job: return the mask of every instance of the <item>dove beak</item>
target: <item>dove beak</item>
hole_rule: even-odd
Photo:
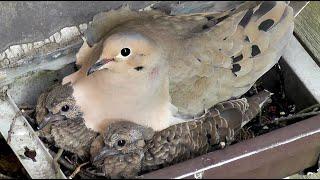
[[[102,67],[106,64],[112,61],[114,61],[113,57],[112,59],[106,59],[98,60],[95,64],[91,66],[87,72],[87,75],[89,75],[96,71],[103,69]]]
[[[98,161],[104,160],[106,157],[116,155],[120,153],[116,150],[110,149],[108,147],[104,147],[99,153],[98,155],[94,157],[93,161],[94,163]]]
[[[39,130],[43,129],[45,126],[52,122],[62,120],[64,119],[64,116],[55,114],[52,114],[50,111],[50,113],[46,115],[43,119],[43,120],[39,125],[37,128]]]

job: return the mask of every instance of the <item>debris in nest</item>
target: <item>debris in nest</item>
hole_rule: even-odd
[[[67,178],[72,179],[80,172],[80,171],[82,167],[90,163],[88,162],[85,163],[81,164],[75,169],[75,171]]]
[[[277,85],[271,92],[275,94],[272,97],[272,102],[266,106],[262,109],[260,114],[241,129],[236,139],[236,143],[237,142],[258,136],[286,126],[310,117],[314,115],[320,114],[320,104],[316,104],[306,108],[297,112],[296,106],[288,97],[285,90],[285,83],[282,70],[280,65],[276,64],[274,67],[280,79],[274,83]],[[257,83],[243,96],[251,96],[264,89],[266,89],[263,83],[258,80]]]
[[[98,173],[96,169],[89,164],[89,167],[85,169],[83,169],[79,168],[79,171],[79,172],[76,171],[78,165],[78,167],[80,167],[81,166],[75,163],[70,160],[69,160],[68,156],[60,156],[58,160],[58,161],[64,168],[61,169],[65,171],[63,172],[68,175],[69,174],[70,174],[69,178],[72,174],[71,172],[78,172],[73,176],[78,177],[75,175],[79,175],[79,177],[86,179],[90,178],[94,178],[103,177],[104,175],[105,174]],[[56,153],[51,150],[49,150],[50,154],[54,157],[58,156],[57,155]]]
[[[320,111],[317,111],[313,112],[303,113],[292,115],[287,116],[289,117],[285,117],[275,118],[275,120],[273,121],[278,122],[285,121],[298,118],[304,118],[308,116],[320,114]]]

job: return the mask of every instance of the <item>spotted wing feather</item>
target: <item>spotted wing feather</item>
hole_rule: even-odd
[[[229,145],[234,139],[236,131],[245,125],[250,120],[257,115],[261,108],[271,97],[271,93],[267,91],[263,91],[247,99],[245,98],[219,103],[209,110],[206,116],[201,119],[178,124],[171,126],[164,130],[157,132],[151,140],[147,142],[146,152],[142,164],[143,170],[150,170],[159,168],[159,165],[166,166],[188,159],[204,154],[218,146],[220,142],[224,142]]]
[[[172,102],[182,113],[198,113],[221,101],[225,101],[232,97],[239,97],[249,90],[251,86],[279,60],[286,46],[293,34],[293,9],[285,2],[272,1],[268,2],[262,2],[258,6],[243,10],[229,16],[217,24],[209,26],[201,31],[192,33],[190,38],[185,39],[185,50],[181,62],[174,62],[176,68],[171,75],[170,93],[172,98]]]
[[[82,120],[74,121],[76,120],[68,120],[66,121],[62,121],[58,123],[56,123],[52,126],[51,135],[53,136],[55,143],[56,146],[65,150],[76,154],[81,158],[88,159],[90,154],[90,149],[92,141],[93,142],[97,135],[97,133],[87,128]]]

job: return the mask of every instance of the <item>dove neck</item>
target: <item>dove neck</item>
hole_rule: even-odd
[[[89,76],[73,84],[74,90],[73,94],[76,100],[76,104],[80,107],[83,112],[86,125],[96,131],[102,132],[112,119],[123,119],[134,122],[141,125],[153,128],[155,130],[160,130],[168,126],[168,120],[171,115],[169,109],[170,105],[169,86],[168,74],[160,72],[158,77],[150,82],[150,79],[146,78],[141,78],[137,79],[123,74],[111,74],[103,72],[98,72],[93,74],[93,76]]]

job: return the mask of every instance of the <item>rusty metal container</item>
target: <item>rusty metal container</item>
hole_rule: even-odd
[[[221,150],[216,151],[155,171],[142,175],[142,178],[259,178],[283,178],[298,172],[317,163],[320,151],[320,116],[316,116],[305,120],[251,139],[237,143]],[[66,75],[74,71],[72,63],[75,57],[75,53],[81,45],[81,41],[75,41],[65,47],[50,53],[45,56],[34,57],[30,64],[15,68],[0,69],[0,86],[7,92],[5,97],[0,98],[0,132],[7,139],[9,129],[16,129],[15,134],[11,134],[11,138],[8,143],[15,153],[24,167],[32,178],[66,178],[62,171],[57,174],[55,174],[51,165],[52,159],[47,149],[28,123],[25,117],[17,115],[19,111],[18,107],[24,103],[35,104],[38,96],[42,92],[48,87]],[[303,48],[296,38],[293,38],[290,43],[280,63],[283,68],[284,76],[286,84],[285,91],[289,98],[296,104],[298,108],[304,108],[316,103],[320,103],[320,68]],[[273,81],[276,77],[273,69],[262,77],[263,81],[269,89],[273,88]],[[36,151],[37,154],[34,161],[24,155],[25,147]],[[298,4],[295,10],[296,15],[305,4]],[[4,80],[1,78],[4,73],[8,78]]]

